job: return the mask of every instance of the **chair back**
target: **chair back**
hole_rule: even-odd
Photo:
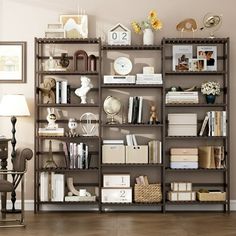
[[[33,151],[31,149],[27,148],[17,148],[16,151],[16,156],[13,160],[13,170],[15,171],[22,172],[26,171],[26,161],[31,159],[33,156]]]

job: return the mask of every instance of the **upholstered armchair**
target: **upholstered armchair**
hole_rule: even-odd
[[[0,184],[1,201],[2,209],[1,208],[2,215],[2,219],[0,222],[0,227],[14,227],[25,226],[24,223],[24,175],[26,172],[27,161],[31,159],[33,155],[33,154],[32,150],[28,148],[23,148],[25,149],[16,149],[16,156],[14,160],[13,161],[13,170],[0,170],[0,177],[1,175]],[[18,219],[8,219],[6,211],[6,201],[7,193],[10,193],[17,188],[20,183],[21,183],[21,217]],[[14,181],[8,181],[13,177],[10,175],[15,175]]]

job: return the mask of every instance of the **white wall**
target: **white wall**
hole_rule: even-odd
[[[231,43],[231,93],[231,137],[232,143],[231,148],[231,164],[232,172],[231,176],[232,184],[232,199],[236,199],[235,175],[236,162],[234,158],[236,154],[236,147],[233,142],[236,138],[236,125],[234,122],[236,114],[236,110],[233,103],[236,98],[234,77],[236,74],[236,69],[234,65],[236,53],[235,47],[236,43],[236,31],[234,30],[235,4],[235,0],[229,0],[225,1],[219,0],[211,0],[207,1],[203,0],[194,1],[188,0],[158,0],[131,0],[127,1],[105,0],[79,0],[80,7],[84,8],[89,16],[89,37],[100,36],[104,38],[107,31],[110,27],[119,22],[129,26],[132,20],[144,20],[151,9],[156,9],[163,22],[164,27],[162,31],[155,33],[156,43],[160,43],[161,37],[178,37],[179,35],[175,28],[176,24],[182,20],[191,17],[196,19],[200,27],[203,16],[208,12],[223,13],[223,24],[217,35],[219,37],[230,37]],[[27,146],[33,149],[34,143],[34,37],[43,37],[47,24],[57,22],[60,14],[77,14],[77,0],[0,0],[0,41],[27,41],[27,84],[0,84],[0,99],[3,94],[20,93],[25,94],[28,102],[31,114],[31,118],[19,118],[17,124],[17,130],[16,137],[19,146]],[[27,175],[27,180],[26,184],[27,192],[27,199],[33,199],[33,161],[31,161]],[[9,119],[0,117],[0,134],[4,134],[8,137],[11,137],[11,124]],[[142,36],[132,34],[132,41],[136,43],[142,43]],[[197,32],[195,37],[206,37],[208,32]]]

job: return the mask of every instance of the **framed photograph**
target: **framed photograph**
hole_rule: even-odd
[[[189,59],[189,71],[206,71],[207,69],[206,59]]]
[[[60,18],[60,23],[62,23],[66,34],[66,38],[88,38],[88,16],[86,15],[61,15]]]
[[[26,83],[26,42],[0,42],[0,82],[3,83]]]
[[[217,71],[217,46],[197,46],[197,58],[202,59],[206,59],[207,63],[207,71]]]
[[[192,45],[173,45],[172,52],[173,58],[173,62],[172,67],[173,71],[189,71],[189,59],[192,59]]]

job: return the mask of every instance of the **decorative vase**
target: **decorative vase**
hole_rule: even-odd
[[[59,63],[63,68],[67,68],[68,67],[70,62],[68,56],[68,54],[66,53],[61,53],[61,57]]]
[[[208,94],[210,95],[206,95],[206,100],[207,104],[214,104],[215,102],[216,96],[212,94]]]
[[[144,29],[143,32],[143,44],[146,45],[153,45],[154,43],[154,34],[152,30],[153,29],[148,28],[146,29]]]

